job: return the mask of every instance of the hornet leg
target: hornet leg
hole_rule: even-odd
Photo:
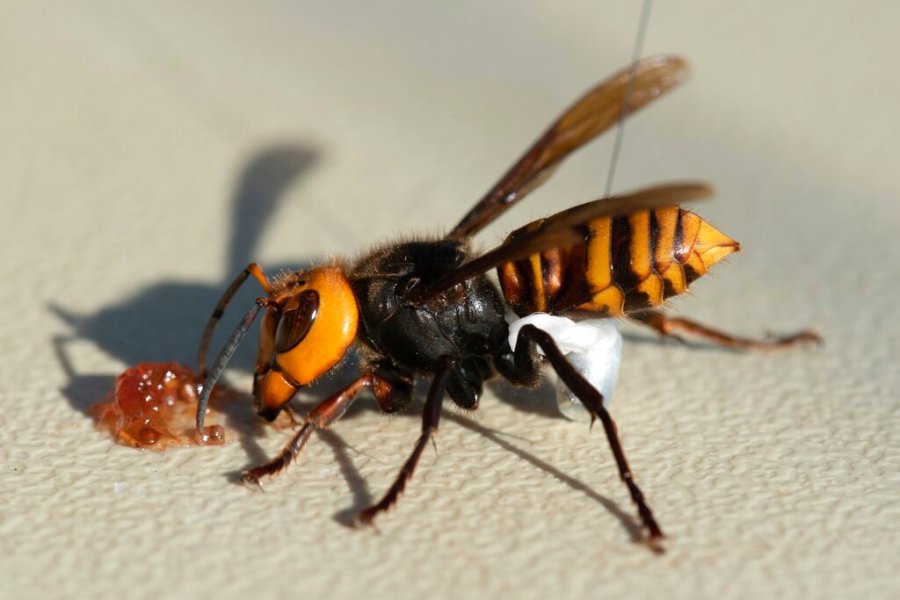
[[[658,311],[647,311],[640,313],[628,315],[634,320],[655,330],[663,337],[671,337],[679,341],[684,341],[675,331],[681,331],[704,339],[714,344],[728,348],[740,350],[775,350],[806,343],[822,344],[822,338],[815,332],[808,330],[785,336],[772,336],[766,339],[758,340],[738,337],[706,326],[688,319],[669,317]]]
[[[363,389],[371,388],[380,408],[386,412],[395,412],[408,405],[411,397],[412,381],[407,374],[389,365],[380,365],[372,372],[360,377],[342,390],[318,404],[306,415],[303,425],[277,457],[269,462],[243,472],[241,479],[245,485],[259,487],[261,478],[278,474],[296,459],[315,429],[326,429],[345,414]]]
[[[520,366],[527,373],[534,369],[535,343],[541,348],[554,369],[565,384],[581,401],[591,414],[593,419],[599,419],[603,426],[618,468],[620,477],[627,487],[633,501],[637,507],[641,521],[648,531],[650,536],[648,542],[654,551],[662,551],[659,542],[664,536],[644,498],[643,494],[635,482],[617,434],[617,428],[609,413],[603,406],[603,396],[586,380],[577,371],[568,361],[560,350],[551,336],[533,325],[526,325],[520,330],[515,353],[515,365]]]
[[[456,363],[451,357],[443,356],[438,362],[425,405],[423,413],[422,430],[411,455],[403,466],[397,478],[394,483],[382,499],[376,504],[362,511],[357,517],[357,521],[363,524],[370,524],[376,515],[391,508],[405,488],[407,482],[412,476],[423,451],[427,444],[437,432],[445,389],[450,375]]]

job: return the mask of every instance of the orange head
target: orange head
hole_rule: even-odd
[[[359,316],[356,300],[349,281],[341,268],[330,266],[290,275],[274,285],[270,298],[272,302],[262,322],[254,385],[255,404],[260,415],[270,420],[274,419],[301,386],[307,385],[332,368],[343,358],[356,336]]]

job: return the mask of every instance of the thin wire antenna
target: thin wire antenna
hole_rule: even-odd
[[[637,64],[641,56],[645,36],[652,7],[652,0],[644,0],[635,43],[632,60],[632,69],[623,100],[621,113],[616,132],[616,136],[607,179],[604,197],[610,197],[616,169],[624,135],[625,121],[628,115],[628,102],[630,98],[636,74]]]

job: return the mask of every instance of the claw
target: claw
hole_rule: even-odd
[[[244,471],[241,475],[241,483],[246,487],[252,491],[256,491],[263,492],[265,491],[261,484],[259,477],[255,475],[250,471]]]
[[[656,536],[650,535],[644,542],[651,551],[656,554],[661,554],[665,553],[665,548],[663,545],[664,536]]]
[[[789,337],[789,340],[793,342],[806,343],[811,343],[820,346],[824,344],[824,339],[816,332],[810,330],[806,330]]]
[[[374,518],[378,511],[373,508],[375,507],[369,507],[356,515],[352,521],[352,526],[355,528],[370,527],[377,533],[381,533],[380,529],[375,525]]]
[[[813,344],[819,346],[824,343],[823,338],[815,332],[810,330],[805,330],[800,332],[788,335],[778,335],[770,331],[766,331],[763,345],[768,347],[768,349],[778,349],[791,346],[797,344]]]

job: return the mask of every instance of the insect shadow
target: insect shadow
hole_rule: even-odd
[[[173,281],[163,281],[152,284],[120,302],[88,315],[77,314],[57,303],[49,304],[49,310],[72,328],[74,333],[54,339],[57,356],[68,380],[62,392],[74,408],[86,414],[90,407],[114,387],[115,375],[78,373],[68,356],[67,347],[74,341],[87,340],[128,366],[143,362],[177,362],[192,365],[196,359],[195,352],[203,326],[229,280],[247,265],[255,254],[265,228],[275,214],[288,189],[306,177],[319,160],[320,153],[310,146],[299,144],[279,144],[263,148],[250,158],[238,177],[231,199],[231,221],[224,272],[220,282],[213,284]],[[259,425],[249,403],[230,402],[224,407],[229,423],[241,432],[249,454],[257,459],[263,460],[266,454],[253,441]],[[247,285],[234,300],[237,305],[249,305],[260,292]],[[240,349],[234,365],[252,365],[254,353],[251,343]],[[280,268],[305,268],[305,264],[275,266],[274,273]]]
[[[485,426],[464,412],[447,410],[444,414],[445,421],[450,421],[485,438],[574,490],[586,495],[602,506],[618,520],[632,542],[640,542],[642,538],[641,523],[627,511],[623,511],[616,502],[594,490],[588,485],[564,472],[510,441],[515,436]],[[352,494],[352,504],[334,513],[332,518],[339,524],[350,527],[355,526],[355,517],[376,500],[366,481],[355,466],[353,455],[359,452],[344,440],[342,436],[333,429],[316,431],[317,437],[331,448],[340,471]],[[528,412],[555,418],[561,418],[555,408],[555,392],[552,384],[547,380],[543,380],[537,389],[516,388],[503,382],[490,385],[492,396]],[[391,418],[407,416],[419,420],[429,384],[426,380],[417,381],[413,405],[405,411],[393,414]],[[353,368],[355,359],[351,359],[329,377],[328,390],[341,389],[349,383],[356,372]],[[352,405],[341,421],[351,420],[362,413],[377,411],[374,401],[364,397]],[[232,482],[240,482],[241,470],[227,474]],[[253,467],[260,463],[251,461],[246,467]]]
[[[73,342],[87,340],[124,364],[133,365],[143,362],[176,362],[192,365],[196,359],[194,353],[204,324],[231,278],[253,260],[264,231],[290,188],[303,180],[319,161],[320,153],[311,147],[298,144],[282,144],[264,148],[253,156],[242,170],[231,198],[231,227],[223,278],[216,285],[166,280],[152,284],[120,302],[88,315],[76,314],[61,304],[51,303],[47,309],[73,328],[73,333],[53,340],[58,360],[68,380],[62,392],[73,407],[84,414],[115,386],[115,374],[79,373],[70,359],[67,347]],[[487,438],[574,489],[589,495],[617,517],[633,539],[640,539],[640,525],[612,501],[531,454],[505,440],[503,435],[464,416],[448,413],[448,419]],[[354,515],[374,501],[367,483],[355,466],[350,446],[335,431],[321,431],[318,437],[332,449],[341,473],[353,496],[352,505],[334,514],[334,521],[349,526]],[[251,467],[264,462],[269,458],[257,440],[266,433],[252,409],[249,394],[238,394],[236,399],[221,406],[229,426],[236,430]],[[507,385],[492,385],[498,398],[519,410],[560,418],[553,409],[552,392],[546,385],[540,391],[515,389]],[[356,374],[354,357],[349,357],[343,367],[335,370],[323,381],[304,389],[301,411],[351,381]],[[254,343],[241,345],[231,364],[236,368],[250,368],[255,352]],[[260,292],[246,285],[233,299],[234,306],[248,306]],[[351,420],[362,413],[376,411],[374,403],[362,399],[348,411],[343,420]],[[266,266],[270,273],[285,269],[298,270],[310,267],[318,261],[313,258],[290,265]],[[422,402],[415,402],[411,408],[398,416],[419,417]],[[227,324],[211,346],[216,349],[229,330]],[[240,481],[240,471],[224,474],[230,482]]]
[[[594,490],[589,486],[513,443],[506,438],[512,437],[503,432],[487,427],[467,415],[447,411],[445,415],[445,419],[478,434],[576,491],[584,494],[598,503],[618,520],[632,542],[637,543],[642,539],[641,525],[633,515],[621,509],[616,502]],[[375,501],[367,482],[360,474],[353,461],[352,448],[335,430],[319,430],[317,436],[331,447],[340,471],[352,493],[353,499],[351,505],[334,513],[333,518],[339,524],[350,527],[354,526],[356,515]],[[413,410],[406,413],[418,416],[418,412]],[[234,474],[236,480],[239,474]]]

